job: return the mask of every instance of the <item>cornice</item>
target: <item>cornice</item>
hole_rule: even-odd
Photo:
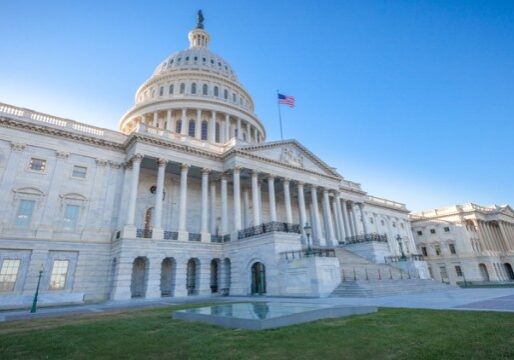
[[[0,116],[0,126],[15,129],[19,129],[30,132],[60,138],[65,138],[72,141],[84,143],[91,145],[98,146],[110,149],[110,150],[123,151],[125,147],[123,143],[118,143],[85,134],[79,134],[62,129],[57,129],[49,126],[33,124],[22,120],[14,119],[1,115]]]

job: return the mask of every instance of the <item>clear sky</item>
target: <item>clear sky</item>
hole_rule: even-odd
[[[191,1],[7,1],[0,1],[0,101],[116,130],[121,115],[133,104],[136,89],[166,56],[188,46],[187,32],[194,27],[197,8],[204,9],[206,30],[211,34],[210,48],[230,62],[255,100],[257,114],[266,126],[269,140],[280,139],[275,90],[297,97],[297,109],[282,108],[285,137],[297,139],[350,180],[360,182],[370,194],[404,202],[414,211],[464,202],[514,204],[514,175],[512,143],[514,132],[514,1],[293,1]]]

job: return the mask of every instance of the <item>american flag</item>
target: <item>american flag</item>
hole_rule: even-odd
[[[293,96],[289,96],[285,95],[279,93],[278,96],[279,104],[284,104],[290,107],[290,108],[294,108],[295,106],[295,99]]]

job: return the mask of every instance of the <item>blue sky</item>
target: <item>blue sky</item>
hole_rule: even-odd
[[[350,180],[360,182],[370,194],[404,202],[414,211],[465,202],[514,204],[512,136],[514,132],[514,1],[504,1],[154,1],[143,2],[65,1],[2,2],[0,29],[0,101],[113,129],[117,128],[119,118],[133,104],[135,90],[167,55],[187,47],[187,32],[194,27],[197,8],[203,8],[206,28],[213,38],[209,47],[230,62],[256,102],[256,112],[268,130],[268,140],[279,139],[276,99],[276,89],[296,97],[297,109],[282,108],[285,137],[297,139]]]

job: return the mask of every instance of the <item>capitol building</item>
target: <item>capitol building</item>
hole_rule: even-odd
[[[255,113],[255,104],[229,63],[209,49],[210,37],[201,20],[188,35],[189,48],[175,53],[159,63],[149,78],[135,92],[135,103],[120,119],[118,132],[0,102],[0,309],[30,304],[39,280],[41,304],[65,304],[111,300],[211,295],[331,296],[342,283],[371,277],[370,268],[377,277],[429,279],[428,267],[419,254],[410,228],[409,213],[404,204],[370,195],[356,182],[347,179],[296,140],[268,141],[266,129]],[[366,275],[362,267],[345,268],[344,252],[367,262]]]

